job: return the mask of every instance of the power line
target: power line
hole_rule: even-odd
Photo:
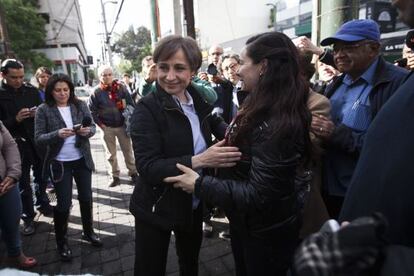
[[[114,23],[109,33],[107,34],[110,35],[111,35],[115,27],[117,22],[118,22],[119,16],[123,6],[124,0],[122,0],[117,13]]]

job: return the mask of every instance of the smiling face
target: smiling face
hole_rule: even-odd
[[[52,95],[55,101],[57,106],[67,106],[70,95],[70,89],[67,83],[63,81],[60,81],[56,83],[52,93]]]
[[[182,49],[179,49],[176,53],[166,60],[161,60],[157,62],[157,79],[158,83],[168,94],[177,96],[178,97],[185,95],[185,91],[188,85],[190,84],[192,76],[195,72],[191,70],[190,65]]]
[[[373,61],[378,55],[379,45],[374,42],[369,41],[345,42],[341,41],[337,41],[334,45],[334,61],[337,68],[340,72],[349,74],[354,80],[361,75],[370,65]]]
[[[241,53],[240,60],[240,66],[238,70],[237,74],[239,77],[243,82],[244,86],[244,90],[251,91],[256,87],[258,82],[260,78],[260,74],[262,69],[260,64],[254,64],[253,61],[247,54],[246,48],[244,48]]]

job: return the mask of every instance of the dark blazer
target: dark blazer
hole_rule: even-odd
[[[131,119],[131,135],[139,178],[131,198],[130,210],[136,219],[149,223],[168,230],[190,230],[192,222],[192,195],[163,182],[164,178],[181,174],[176,167],[176,163],[180,163],[191,168],[191,159],[194,154],[191,124],[188,119],[171,95],[163,91],[161,87],[157,85],[157,90],[142,98],[137,104]],[[187,89],[193,99],[194,104],[200,123],[201,132],[208,146],[212,144],[212,133],[219,139],[223,138],[226,126],[222,118],[211,114],[212,107],[204,101],[194,87],[190,86]]]
[[[45,149],[42,175],[47,178],[48,174],[48,169],[51,161],[54,160],[60,151],[64,143],[64,139],[58,136],[58,130],[67,127],[57,107],[58,106],[50,106],[44,103],[37,110],[35,120],[35,140],[38,146]],[[96,125],[92,119],[91,130],[91,134],[85,137],[76,134],[76,141],[75,146],[78,147],[84,158],[87,166],[90,170],[94,170],[94,165],[91,153],[89,139],[91,137],[96,133]],[[74,125],[82,123],[83,117],[88,117],[93,118],[87,106],[83,101],[79,101],[78,105],[71,104],[70,106],[73,123]]]
[[[414,139],[414,126],[413,122],[414,112],[414,77],[412,73],[405,83],[397,90],[395,94],[380,111],[368,130],[365,144],[363,148],[342,209],[341,220],[352,220],[362,216],[370,215],[374,212],[381,212],[388,219],[387,236],[391,242],[412,247],[414,246],[414,202],[413,198],[414,190],[414,171],[413,167],[414,161],[413,143]]]
[[[0,83],[0,119],[13,137],[16,138],[23,138],[33,143],[34,143],[34,117],[28,118],[19,123],[16,120],[17,113],[23,108],[30,108],[38,106],[42,103],[37,88],[29,84],[25,83],[19,88],[15,89],[9,86],[2,81]]]

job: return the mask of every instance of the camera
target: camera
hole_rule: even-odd
[[[210,64],[209,64],[207,68],[207,72],[209,75],[213,75],[214,76],[218,74],[218,70],[216,66],[212,63]]]
[[[77,124],[73,126],[73,131],[77,131],[81,129],[82,125],[83,124]]]
[[[401,67],[405,68],[407,65],[407,58],[401,58],[396,60],[395,59],[394,63],[397,63],[398,66]]]

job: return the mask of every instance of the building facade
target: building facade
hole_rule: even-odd
[[[86,83],[86,73],[88,65],[81,14],[78,0],[39,0],[39,13],[46,21],[46,27],[47,34],[44,48],[35,50],[43,53],[54,62],[55,66],[52,71],[56,72],[67,73],[72,79],[74,83]]]

